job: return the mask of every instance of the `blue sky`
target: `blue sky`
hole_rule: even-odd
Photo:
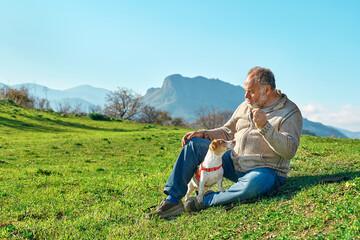
[[[360,78],[358,72],[360,60],[360,1],[338,1],[326,0],[298,1],[186,0],[131,1],[91,0],[32,1],[18,0],[1,0],[0,5],[0,82],[11,85],[21,83],[35,83],[56,89],[65,89],[85,84],[114,90],[118,87],[130,88],[144,95],[147,89],[153,87],[161,87],[163,80],[166,76],[177,73],[187,77],[203,76],[209,78],[216,78],[233,84],[242,86],[248,70],[254,66],[262,66],[272,69],[276,77],[277,87],[285,93],[301,108],[303,115],[311,120],[354,131],[360,131]]]

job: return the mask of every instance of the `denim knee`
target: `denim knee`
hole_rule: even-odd
[[[276,187],[279,182],[283,182],[283,179],[278,179],[280,178],[274,170],[267,168],[261,168],[252,170],[246,173],[238,172],[238,181],[234,184],[228,189],[223,192],[216,193],[209,196],[205,198],[203,202],[204,206],[214,206],[219,205],[226,204],[231,202],[244,200],[260,196]]]

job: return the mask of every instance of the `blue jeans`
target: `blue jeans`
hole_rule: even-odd
[[[278,175],[273,169],[267,168],[260,168],[245,172],[236,172],[230,155],[231,151],[227,151],[222,158],[223,161],[224,177],[236,183],[224,192],[217,192],[207,195],[202,202],[205,207],[227,204],[235,201],[239,201],[256,197],[268,192],[274,188],[284,183],[286,178],[278,176]],[[187,186],[194,174],[198,166],[204,159],[209,147],[211,141],[200,138],[194,138],[189,140],[180,153],[166,184],[164,188],[164,193],[168,195],[170,194],[179,199],[183,198],[187,191]]]

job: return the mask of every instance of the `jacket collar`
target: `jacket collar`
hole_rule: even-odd
[[[273,108],[269,111],[267,112],[269,112],[283,108],[287,100],[287,96],[285,94],[281,93],[281,91],[280,90],[276,90],[277,92],[281,97],[279,103]]]

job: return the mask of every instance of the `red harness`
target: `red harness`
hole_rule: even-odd
[[[220,166],[212,168],[205,168],[202,166],[202,162],[200,166],[200,167],[197,172],[195,172],[196,179],[199,181],[200,181],[201,171],[203,171],[210,172],[215,171],[221,168],[222,167],[222,163]]]

